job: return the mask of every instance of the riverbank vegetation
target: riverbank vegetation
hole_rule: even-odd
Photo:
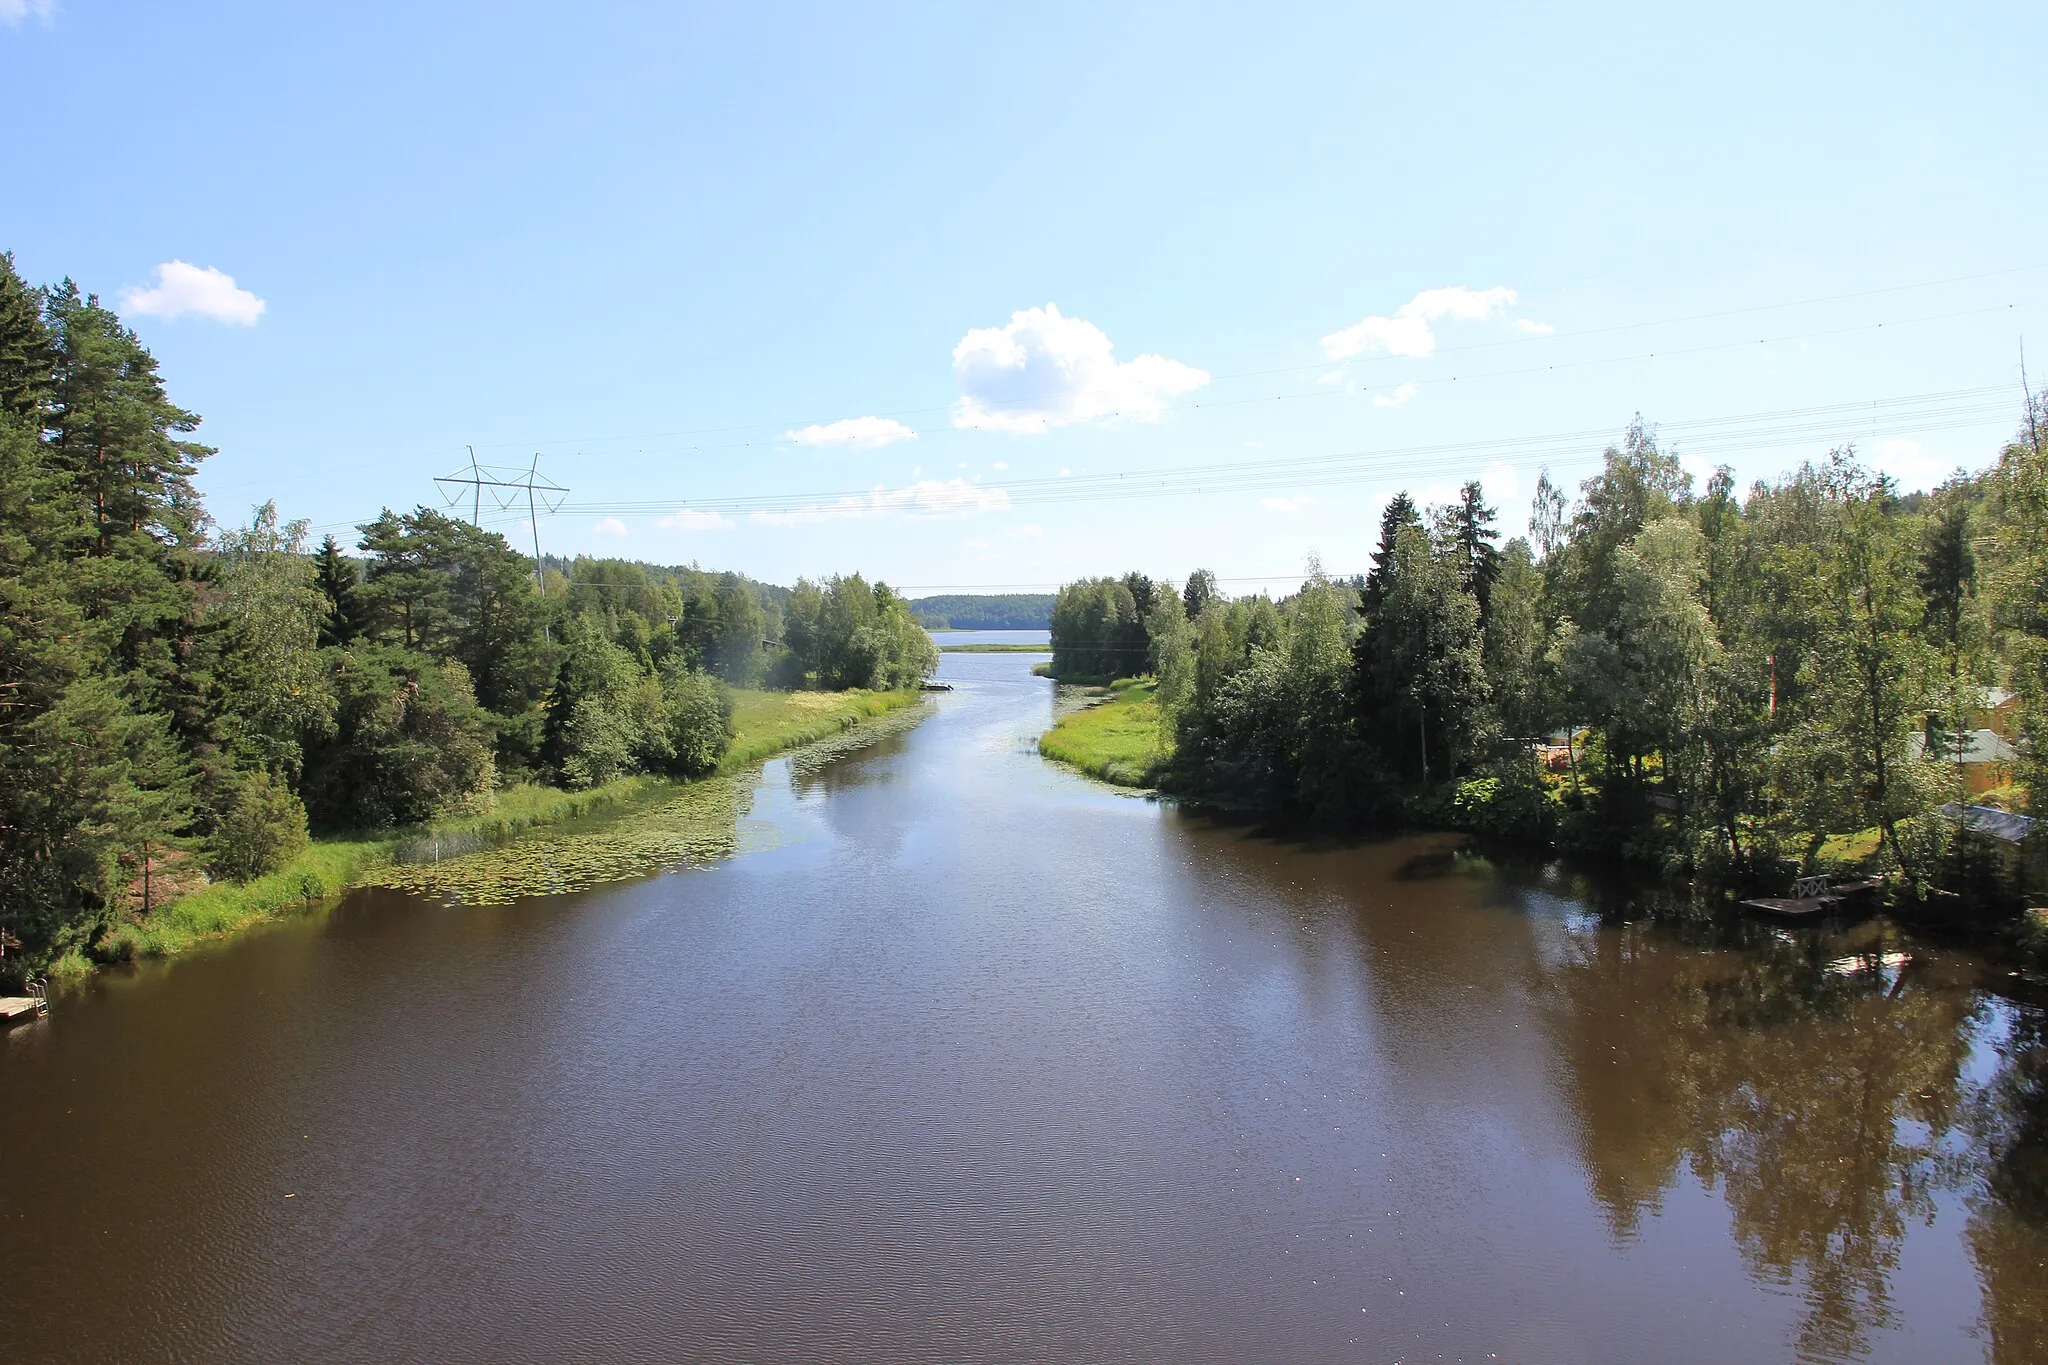
[[[2034,411],[1988,470],[1955,476],[1931,493],[1904,495],[1848,447],[1741,493],[1724,467],[1700,489],[1640,420],[1571,498],[1543,476],[1526,536],[1503,541],[1476,482],[1448,506],[1423,509],[1401,494],[1385,508],[1369,573],[1345,582],[1316,573],[1289,599],[1225,598],[1207,573],[1178,588],[1137,574],[1079,581],[1061,591],[1053,613],[1054,677],[1148,674],[1158,731],[1149,779],[1205,800],[1334,822],[1421,821],[1507,834],[1759,887],[1847,863],[1894,873],[1893,894],[1926,915],[1971,931],[2018,926],[2023,894],[2040,889],[2039,852],[1964,835],[1937,809],[1962,800],[2032,810],[2048,758],[2048,471]],[[1050,747],[1075,749],[1088,723],[1077,716],[1047,736]]]
[[[543,819],[634,783],[694,780],[888,707],[937,667],[937,651],[900,596],[854,575],[780,589],[731,574],[580,558],[537,565],[498,534],[427,507],[385,512],[357,528],[352,550],[263,504],[238,524],[216,525],[191,481],[212,450],[192,439],[200,417],[171,403],[150,354],[114,313],[70,283],[34,290],[0,254],[0,942],[6,974],[158,950],[349,884],[398,829]],[[843,702],[798,700],[806,689],[845,695]]]
[[[1069,765],[1107,782],[1144,789],[1157,785],[1167,754],[1154,680],[1126,679],[1112,683],[1108,700],[1067,715],[1041,737],[1038,748],[1044,756]]]

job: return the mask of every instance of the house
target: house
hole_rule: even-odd
[[[1983,706],[1971,708],[1967,718],[1969,729],[1949,733],[1941,718],[1930,713],[1922,730],[1914,734],[1912,754],[1916,759],[1925,756],[1931,742],[1936,757],[1959,765],[1966,795],[1975,796],[2013,783],[2017,754],[2013,742],[2018,733],[2020,715],[2017,695],[2004,687],[1986,690]]]

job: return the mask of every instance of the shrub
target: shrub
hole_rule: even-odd
[[[306,808],[299,798],[267,772],[259,770],[248,775],[234,790],[209,841],[208,870],[215,879],[245,883],[283,867],[305,849],[308,841]]]
[[[487,803],[496,783],[492,718],[478,706],[468,673],[458,662],[438,662],[395,646],[371,645],[328,651],[337,706],[334,732],[310,750],[304,787],[313,816],[325,823],[360,828],[417,823]]]
[[[696,776],[715,770],[731,742],[733,704],[729,692],[715,679],[701,672],[674,670],[663,677],[662,764],[672,775]]]

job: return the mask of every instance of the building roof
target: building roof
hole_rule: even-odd
[[[1966,830],[2013,843],[2024,842],[2033,831],[2037,821],[2030,817],[1982,806],[1965,806],[1953,801],[1938,807],[1936,813],[1954,823],[1959,823]]]
[[[1999,762],[2010,763],[2017,759],[2017,753],[2011,743],[1991,729],[1979,728],[1962,733],[1960,745],[1937,756],[1950,761],[1971,764]],[[1926,742],[1924,734],[1916,729],[1911,736],[1911,753],[1916,758],[1925,756]]]

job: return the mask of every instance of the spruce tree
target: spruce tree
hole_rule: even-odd
[[[1458,501],[1447,510],[1448,548],[1457,564],[1462,585],[1478,602],[1482,624],[1486,620],[1493,583],[1499,572],[1499,551],[1494,543],[1497,539],[1494,522],[1497,510],[1485,503],[1481,483],[1473,479],[1462,486]]]
[[[315,583],[328,602],[327,611],[320,630],[319,643],[322,647],[347,646],[364,633],[366,613],[360,594],[356,566],[342,554],[332,534],[325,537],[315,557]]]

